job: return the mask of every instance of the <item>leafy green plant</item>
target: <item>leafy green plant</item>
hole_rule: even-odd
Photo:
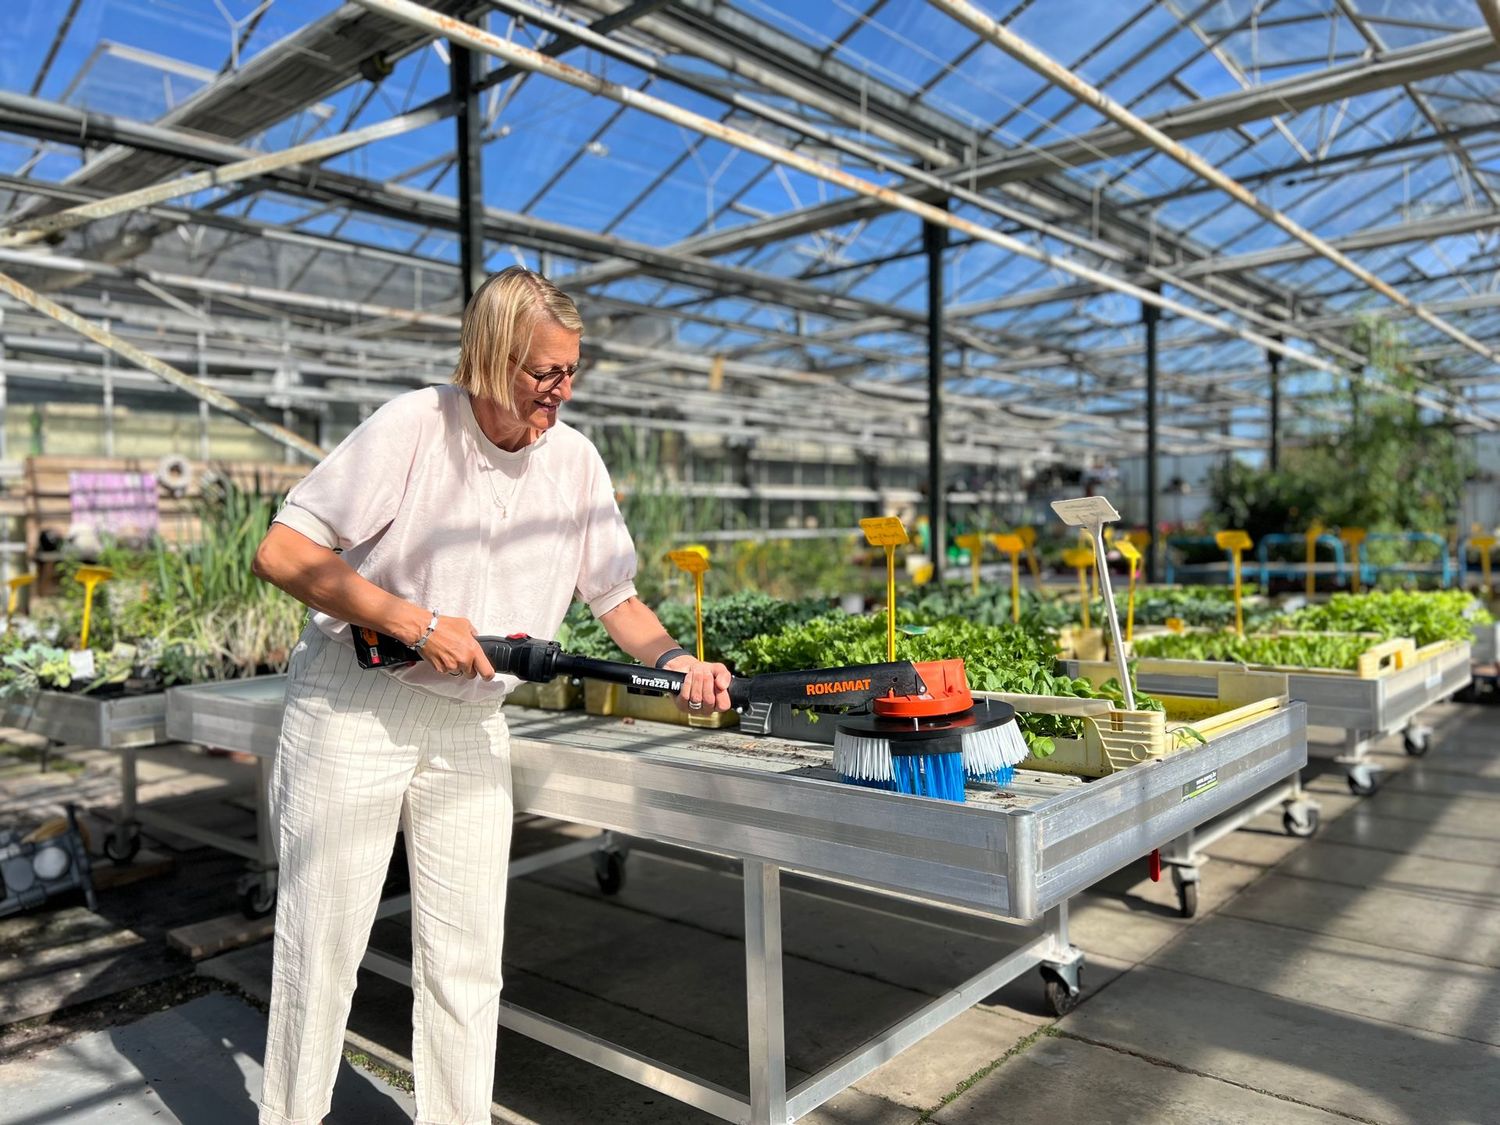
[[[1449,423],[1425,419],[1408,394],[1432,377],[1429,369],[1411,359],[1411,351],[1393,323],[1368,317],[1357,322],[1350,334],[1349,346],[1366,357],[1365,382],[1332,389],[1323,403],[1339,422],[1324,429],[1307,432],[1287,448],[1277,471],[1230,460],[1210,479],[1216,524],[1246,530],[1257,541],[1267,533],[1303,531],[1316,519],[1330,526],[1359,526],[1374,531],[1430,531],[1444,534],[1455,521],[1471,465],[1467,448]]]
[[[1472,624],[1492,622],[1489,612],[1468,593],[1457,590],[1416,591],[1399,590],[1358,594],[1335,594],[1325,603],[1306,607],[1281,619],[1280,626],[1290,629],[1310,631],[1377,633],[1383,639],[1411,637],[1419,647],[1443,640],[1469,640],[1472,634]]]
[[[7,653],[3,658],[3,666],[7,674],[0,682],[0,694],[13,695],[31,694],[43,688],[67,689],[72,684],[72,671],[67,650],[43,643],[34,643]]]
[[[786,625],[807,620],[826,611],[826,603],[819,598],[787,602],[756,591],[745,591],[718,598],[704,598],[705,659],[726,660],[731,649],[740,642],[759,634],[776,631]],[[570,609],[558,639],[566,650],[576,655],[627,662],[632,659],[615,645],[602,625],[583,604],[575,603]],[[695,642],[696,628],[693,605],[667,600],[654,608],[665,629],[685,647],[692,648]]]
[[[947,583],[941,587],[920,589],[915,595],[899,601],[898,605],[908,607],[917,621],[934,621],[955,617],[987,625],[1012,625],[1011,597],[1008,585],[983,586],[976,595],[968,584]],[[1029,633],[1050,639],[1057,630],[1077,623],[1078,615],[1076,604],[1058,597],[1042,598],[1033,589],[1021,589],[1020,594],[1020,626]]]
[[[1235,617],[1232,587],[1224,586],[1146,588],[1138,592],[1135,610],[1135,625],[1161,625],[1173,617],[1191,626],[1225,627],[1233,625]],[[1246,628],[1255,628],[1274,619],[1279,611],[1248,596],[1241,607]],[[1117,590],[1115,598],[1120,620],[1124,622],[1127,605],[1127,594]],[[1096,621],[1103,610],[1102,598],[1094,603],[1092,612]]]
[[[1136,657],[1230,662],[1239,664],[1353,670],[1357,667],[1359,656],[1375,644],[1378,637],[1306,634],[1300,635],[1267,634],[1239,636],[1225,631],[1163,635],[1138,639],[1133,643]]]
[[[206,481],[197,511],[199,539],[176,549],[156,539],[144,551],[106,543],[97,561],[113,569],[114,577],[98,587],[91,614],[89,644],[95,655],[96,676],[85,682],[58,674],[56,666],[34,653],[0,666],[0,675],[19,691],[44,687],[88,691],[134,679],[163,684],[231,678],[282,669],[304,621],[305,608],[281,591],[255,578],[251,566],[256,550],[279,505],[280,498],[220,477]],[[70,558],[62,565],[64,595],[39,609],[33,628],[60,651],[77,646],[80,637],[83,599],[72,578],[82,561]]]

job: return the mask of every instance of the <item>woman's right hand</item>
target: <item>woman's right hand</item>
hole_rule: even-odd
[[[477,631],[466,618],[439,616],[437,625],[419,652],[425,661],[439,671],[451,676],[493,678],[495,672],[477,640]]]

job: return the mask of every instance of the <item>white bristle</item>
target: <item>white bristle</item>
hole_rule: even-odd
[[[857,736],[838,731],[835,736],[833,759],[833,767],[842,776],[862,781],[884,782],[893,780],[892,764],[889,739]]]
[[[963,768],[970,776],[979,776],[1019,764],[1028,755],[1028,749],[1018,724],[1012,720],[994,727],[963,733],[962,744]]]

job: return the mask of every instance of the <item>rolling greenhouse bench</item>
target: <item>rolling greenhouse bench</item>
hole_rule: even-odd
[[[1080,996],[1083,955],[1068,941],[1068,900],[1098,880],[1246,802],[1306,764],[1305,707],[1281,703],[1218,738],[1088,783],[1076,777],[1020,773],[1015,787],[972,789],[964,804],[899,795],[838,782],[824,746],[579,714],[509,712],[516,810],[739,860],[743,868],[749,1097],[559,1021],[502,1000],[500,1024],[728,1121],[778,1125],[800,1118],[1009,982],[1040,969],[1047,1000],[1058,1014],[1069,1010]],[[1032,932],[1024,944],[797,1086],[788,1089],[782,990],[781,875],[784,871],[1025,926]],[[280,686],[267,680],[192,689],[192,704],[219,743],[268,755],[280,717]],[[363,967],[409,984],[410,964],[372,948]]]
[[[1212,742],[1285,706],[1286,676],[1221,665],[1201,694],[1192,696],[1157,696],[1164,709],[1129,710],[1105,698],[1053,697],[977,691],[974,697],[998,700],[1033,718],[1049,716],[1069,719],[1077,728],[1076,735],[1053,735],[1054,750],[1046,757],[1025,760],[1022,773],[1046,773],[1099,780],[1181,751],[1193,742]],[[1280,806],[1283,826],[1290,835],[1309,838],[1318,829],[1321,807],[1301,789],[1300,765],[1259,790],[1251,800],[1194,827],[1161,849],[1159,858],[1171,875],[1181,915],[1190,918],[1197,913],[1201,872],[1209,845],[1267,811]],[[741,731],[832,745],[837,716],[812,716],[808,710],[779,704],[748,707],[741,719]],[[1119,675],[1113,663],[1084,661],[1076,673],[1099,685]]]
[[[978,693],[1011,703],[1019,712],[1079,715],[1083,723],[1082,738],[1054,737],[1055,751],[1028,766],[1099,779],[1135,766],[1142,758],[1158,758],[1180,751],[1187,740],[1213,743],[1286,705],[1286,681],[1283,675],[1227,667],[1217,673],[1214,684],[1200,696],[1157,696],[1164,709],[1131,711],[1102,700],[1047,699],[1003,693]],[[1270,782],[1244,802],[1190,828],[1160,849],[1159,862],[1169,870],[1183,918],[1197,914],[1202,867],[1208,862],[1207,847],[1262,814],[1279,806],[1286,833],[1301,838],[1311,837],[1319,826],[1321,805],[1302,790],[1300,764]],[[1099,685],[1117,675],[1113,663],[1086,664],[1084,675]]]
[[[1317,669],[1279,668],[1288,678],[1287,696],[1307,704],[1307,724],[1344,729],[1346,738],[1337,752],[1312,756],[1331,759],[1344,768],[1351,793],[1363,796],[1377,792],[1383,769],[1369,758],[1369,750],[1377,739],[1401,730],[1406,753],[1421,757],[1432,748],[1432,729],[1417,721],[1422,711],[1462,690],[1471,680],[1469,642],[1443,641],[1416,649],[1408,639],[1391,662],[1372,674]],[[1202,695],[1209,691],[1223,662],[1142,658],[1136,662],[1136,681],[1141,691],[1183,696]],[[1088,666],[1085,662],[1065,661],[1069,675],[1082,675]]]
[[[244,791],[254,799],[258,830],[253,842],[205,827],[159,806],[144,808],[138,804],[138,763],[140,752],[180,739],[170,731],[168,691],[109,697],[45,691],[7,705],[4,721],[62,743],[90,746],[119,752],[121,759],[121,807],[113,831],[104,839],[104,853],[117,863],[127,863],[139,852],[141,827],[157,828],[245,858],[251,866],[238,887],[242,909],[252,918],[268,912],[272,900],[265,888],[265,872],[275,865],[261,797],[266,777],[258,762],[254,783]]]
[[[107,696],[47,690],[28,695],[7,697],[0,715],[7,725],[41,735],[51,743],[85,746],[113,750],[151,746],[167,741],[165,727],[166,707],[164,693],[156,692],[118,696]]]
[[[277,885],[277,866],[268,804],[270,772],[279,736],[286,683],[285,675],[273,675],[220,683],[178,687],[167,690],[165,727],[172,740],[254,755],[257,780],[254,799],[257,832],[254,844],[198,829],[194,838],[248,857],[253,865],[237,887],[242,911],[249,917],[262,917],[274,908]],[[564,844],[512,862],[510,876],[517,877],[584,855],[592,857],[597,882],[604,893],[613,894],[623,885],[628,847],[608,834]],[[408,911],[409,895],[395,895],[382,900],[376,917],[386,917]],[[176,831],[184,831],[174,823],[165,825]]]
[[[274,863],[268,844],[248,844],[238,837],[216,832],[174,815],[164,807],[141,808],[138,803],[138,754],[174,740],[168,728],[167,693],[161,691],[111,697],[43,690],[31,696],[7,701],[4,712],[5,723],[42,735],[51,742],[100,748],[117,752],[121,759],[121,804],[113,831],[104,838],[103,851],[117,863],[128,863],[139,852],[141,826],[155,827],[244,857],[252,863],[252,873]],[[254,901],[256,891],[242,885],[242,905]]]

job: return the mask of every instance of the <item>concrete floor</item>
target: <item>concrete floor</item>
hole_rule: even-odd
[[[1313,767],[1310,787],[1323,802],[1324,828],[1312,842],[1288,839],[1272,816],[1212,847],[1198,919],[1181,920],[1170,881],[1151,884],[1139,864],[1076,899],[1072,937],[1088,953],[1085,1002],[1060,1022],[1046,1015],[1036,977],[1014,982],[803,1120],[826,1125],[976,1125],[1006,1120],[1093,1122],[1500,1122],[1500,757],[1494,746],[1500,709],[1446,704],[1426,716],[1438,730],[1430,757],[1409,760],[1395,738],[1381,747],[1390,780],[1373,799],[1349,797],[1341,772]],[[599,897],[587,862],[557,867],[517,883],[508,908],[507,998],[735,1089],[746,1089],[740,889],[733,869],[640,850],[631,857],[628,884],[615,900]],[[953,929],[877,908],[889,903],[791,882],[783,904],[789,1069],[795,1082],[959,981],[1018,941],[1016,930],[973,920]],[[707,1116],[520,1037],[503,1033],[494,1104],[495,1120],[540,1125],[670,1125],[708,1122]],[[173,1121],[172,1106],[148,1099],[140,1063],[94,1039],[88,1067],[74,1061],[81,1039],[0,1070],[0,1123],[103,1120],[78,1114],[37,1118],[37,1104],[10,1096],[42,1068],[54,1080],[77,1066],[80,1094],[159,1112],[153,1121]],[[353,1046],[396,1070],[408,1069],[410,992],[363,973],[350,1022]],[[234,1062],[218,1065],[226,1123],[247,1111],[259,1057],[255,1034],[226,1038]],[[200,970],[257,998],[266,994],[270,949],[263,944],[203,963]],[[374,944],[401,954],[405,918],[379,924]],[[340,1095],[369,1086],[368,1075],[342,1074]],[[171,1059],[156,1059],[149,1079],[162,1090]],[[378,1120],[353,1109],[331,1121]]]

